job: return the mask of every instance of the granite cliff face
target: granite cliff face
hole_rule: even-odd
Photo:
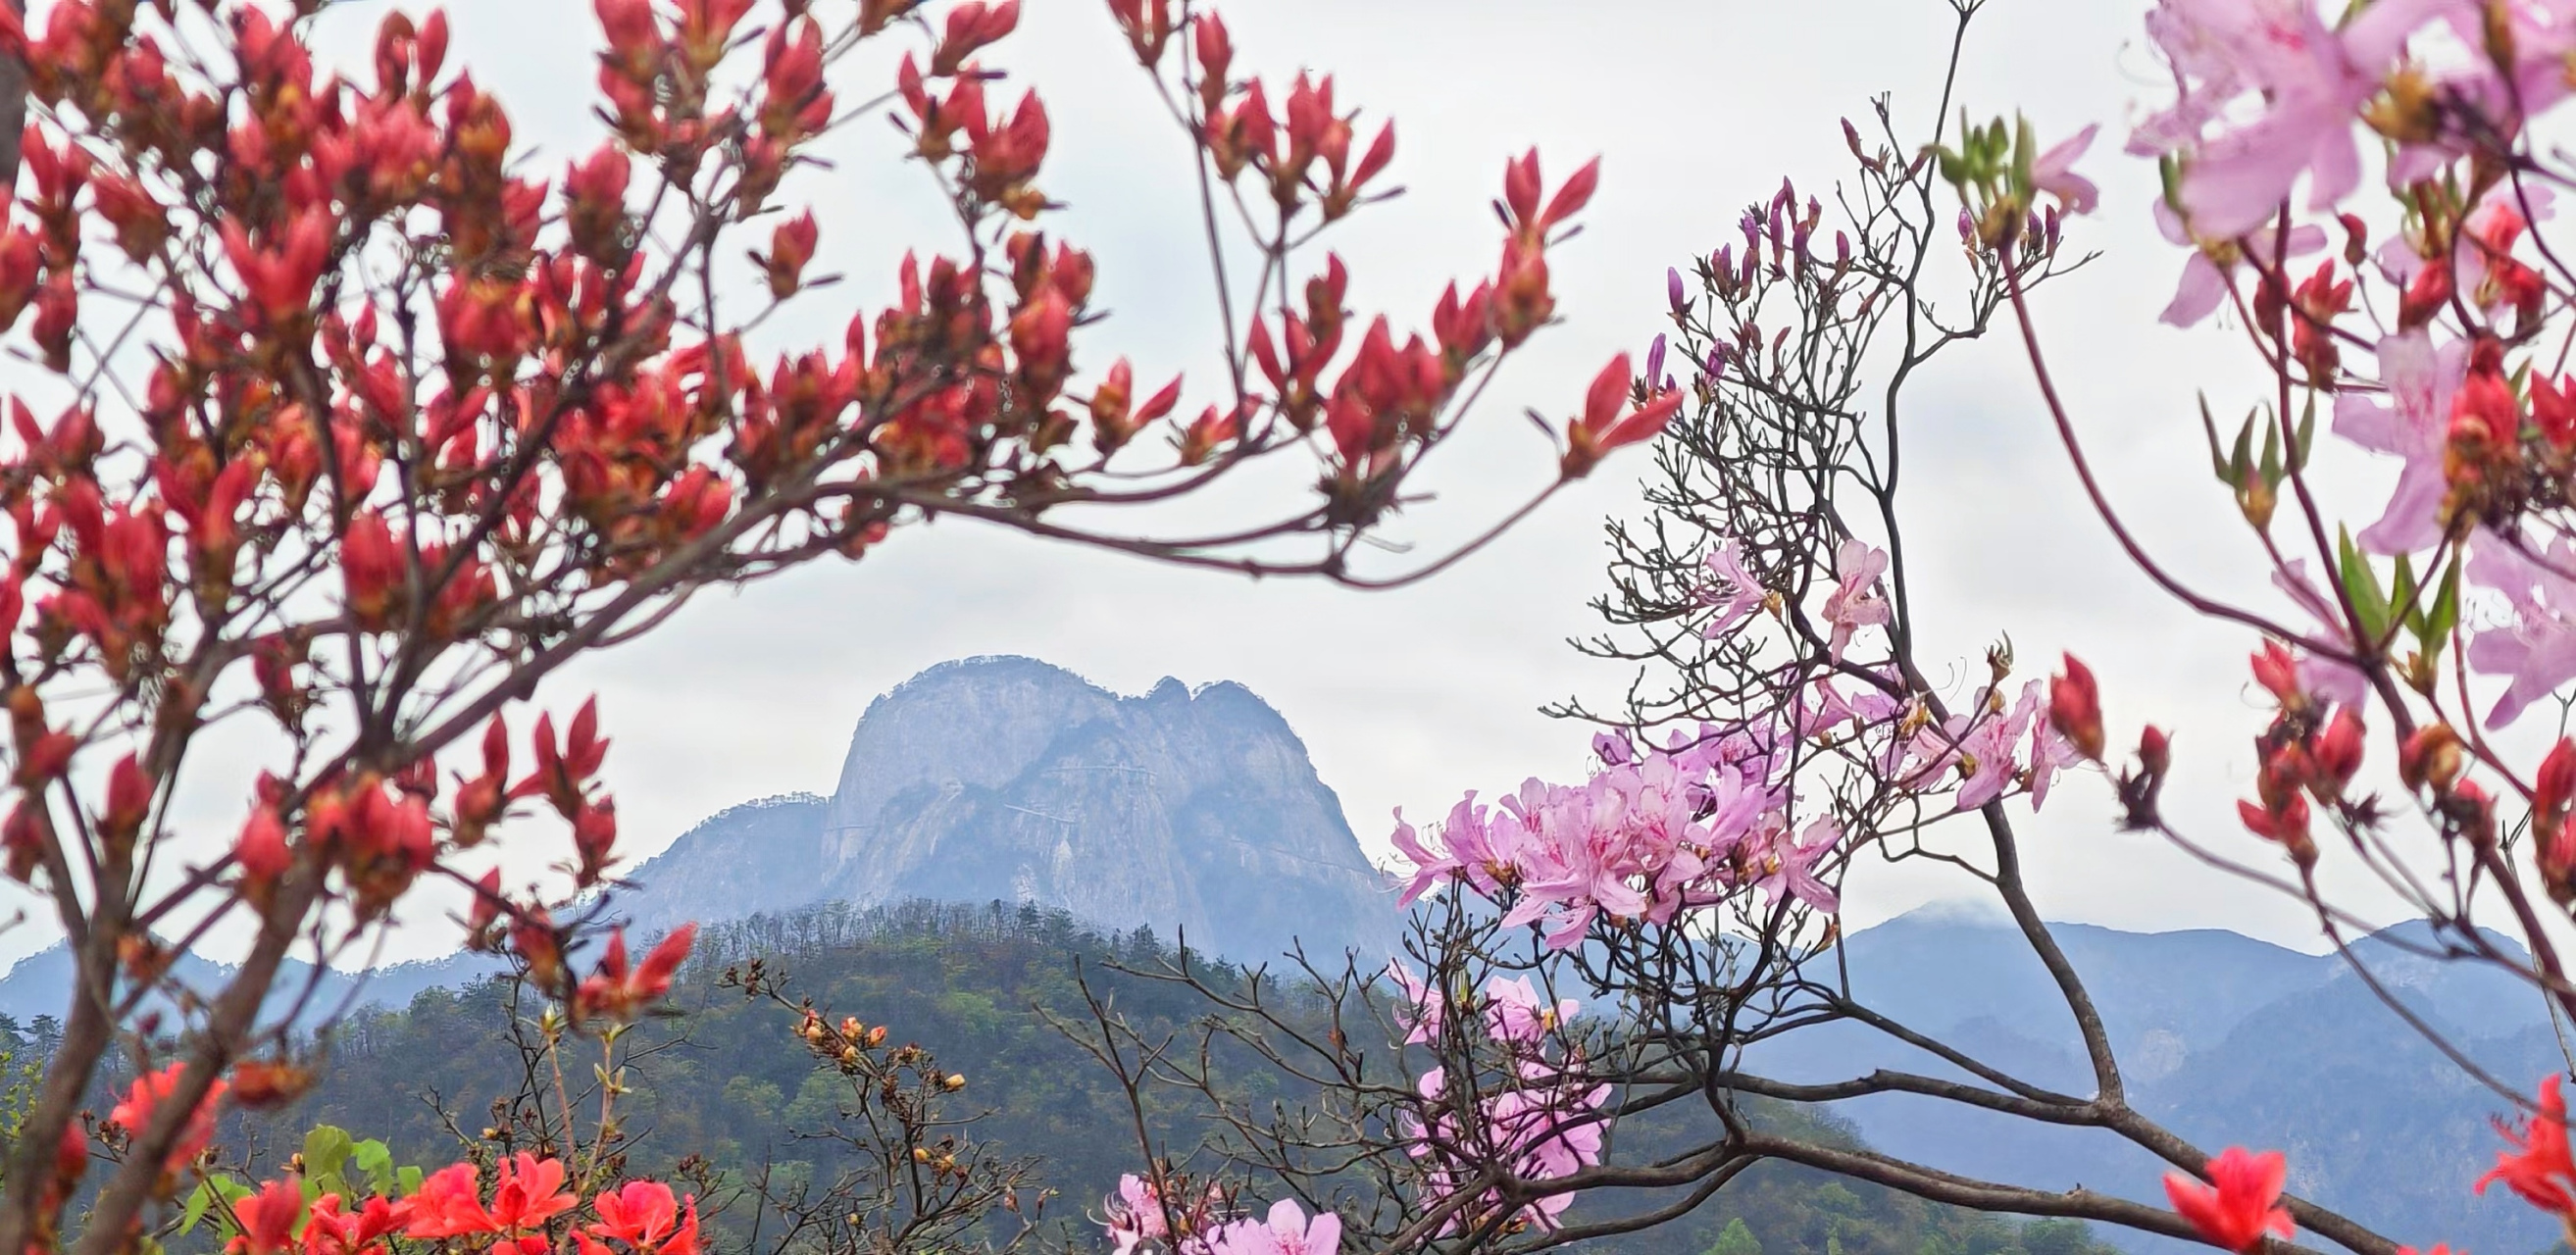
[[[1185,932],[1194,947],[1241,960],[1273,959],[1298,939],[1319,955],[1357,946],[1371,957],[1392,951],[1397,924],[1391,891],[1364,858],[1332,792],[1317,777],[1303,745],[1276,711],[1240,685],[1216,682],[1194,691],[1169,678],[1143,697],[1116,695],[1058,667],[1020,657],[975,658],[934,667],[872,702],[858,725],[834,795],[778,798],[721,812],[637,869],[632,915],[648,929],[688,918],[721,919],[839,899],[863,906],[911,898],[1024,901],[1061,908],[1098,925]]]

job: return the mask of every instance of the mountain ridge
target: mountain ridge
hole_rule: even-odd
[[[1028,658],[996,654],[939,663],[872,700],[855,727],[834,792],[718,813],[627,874],[641,888],[618,903],[643,931],[840,900],[862,908],[913,898],[976,902],[994,899],[1064,909],[1093,926],[1186,932],[1194,946],[1240,958],[1274,957],[1301,941],[1312,950],[1391,953],[1399,924],[1386,878],[1366,860],[1332,790],[1322,782],[1288,720],[1244,685],[1224,680],[1192,687],[1168,676],[1142,695],[1121,695],[1063,668]]]

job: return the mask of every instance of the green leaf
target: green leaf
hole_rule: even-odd
[[[328,1175],[336,1177],[354,1145],[354,1140],[345,1130],[329,1125],[318,1125],[307,1134],[302,1149],[305,1173],[308,1178]]]
[[[2315,393],[2311,391],[2308,397],[2296,432],[2295,443],[2290,452],[2289,469],[2294,473],[2302,472],[2306,466],[2308,458],[2314,446],[2314,429],[2316,413]]]
[[[2259,470],[2265,484],[2270,487],[2277,487],[2284,475],[2280,458],[2280,429],[2278,424],[2266,420],[2263,425],[2264,435]]]
[[[2357,617],[2362,634],[2374,642],[2386,634],[2391,609],[2375,572],[2354,544],[2347,530],[2339,530],[2338,546],[2341,565],[2341,582]]]
[[[2033,169],[2037,153],[2037,142],[2033,129],[2026,117],[2016,119],[2012,172],[2012,187],[2018,193],[2028,194],[2033,188],[2035,179]]]
[[[2460,563],[2456,554],[2445,572],[2440,586],[2422,629],[2418,634],[2420,648],[2428,657],[2438,653],[2456,627],[2458,619]]]
[[[420,1188],[424,1175],[423,1170],[417,1166],[405,1165],[396,1170],[397,1193],[401,1196],[407,1196],[417,1193]]]
[[[190,1194],[185,1202],[176,1234],[184,1236],[192,1231],[211,1209],[218,1196],[210,1180],[201,1182]]]
[[[2253,472],[2252,444],[2255,416],[2250,413],[2237,438],[2230,456],[2231,484],[2241,492]]]
[[[394,1165],[389,1148],[383,1141],[371,1139],[356,1144],[352,1150],[351,1161],[377,1193],[385,1191],[392,1183]]]
[[[2241,487],[2233,475],[2228,458],[2222,447],[2204,392],[2199,398],[2199,410],[2212,461],[2213,473],[2218,480],[2232,489]]]
[[[2391,606],[2403,612],[2403,625],[2420,635],[2425,619],[2417,578],[2412,569],[2410,556],[2401,552],[2396,558],[2391,593]]]

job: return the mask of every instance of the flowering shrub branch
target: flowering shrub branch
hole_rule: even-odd
[[[527,167],[504,105],[451,60],[443,14],[384,16],[367,67],[333,73],[306,46],[310,10],[245,1],[182,8],[61,0],[31,18],[0,9],[0,61],[26,74],[21,180],[0,224],[0,332],[27,362],[0,453],[0,700],[8,712],[5,871],[47,897],[76,959],[79,995],[5,1173],[0,1248],[52,1248],[70,1192],[89,1172],[74,1116],[111,1053],[130,1050],[157,1087],[130,1111],[78,1249],[121,1251],[180,1185],[212,1105],[288,1102],[310,1075],[285,1028],[327,1010],[275,984],[286,958],[358,961],[423,883],[466,892],[473,944],[510,953],[574,1032],[625,1018],[655,999],[689,946],[685,931],[634,958],[620,936],[590,948],[620,861],[617,813],[602,773],[609,740],[595,706],[519,711],[564,664],[657,627],[697,593],[886,544],[895,527],[946,514],[1179,563],[1387,584],[1437,570],[1363,571],[1350,558],[1407,501],[1404,484],[1553,311],[1547,259],[1595,188],[1594,166],[1549,186],[1533,154],[1509,165],[1499,269],[1431,310],[1429,339],[1345,306],[1350,267],[1319,250],[1323,231],[1370,202],[1395,153],[1391,126],[1364,133],[1327,79],[1297,78],[1277,115],[1215,14],[1162,0],[1115,0],[1108,13],[1190,137],[1211,221],[1228,197],[1262,269],[1254,291],[1221,290],[1226,380],[1195,391],[1092,358],[1094,263],[1045,231],[1052,122],[1035,91],[1008,96],[996,57],[1019,19],[1015,2],[876,0],[828,11],[748,0],[600,0],[596,82],[605,142],[556,171]],[[952,249],[890,257],[896,302],[851,313],[835,342],[755,362],[753,341],[788,310],[817,308],[820,222],[790,199],[825,136],[882,113],[955,211]],[[1312,465],[1312,496],[1274,509],[1252,502],[1207,534],[1112,527],[1104,511],[1212,492],[1281,457]],[[259,755],[229,841],[177,830],[174,799],[196,787],[208,735]],[[1567,431],[1551,486],[1656,431],[1672,401],[1595,395]],[[567,840],[547,880],[506,885],[487,851],[550,813]],[[246,939],[243,963],[218,989],[181,988],[170,961],[214,936]],[[836,84],[854,49],[882,38],[909,42],[892,83]]]

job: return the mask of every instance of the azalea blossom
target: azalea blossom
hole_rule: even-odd
[[[1704,564],[1713,582],[1697,595],[1702,604],[1716,607],[1718,612],[1700,629],[1703,638],[1716,639],[1730,633],[1764,603],[1768,592],[1742,565],[1743,556],[1740,542],[1729,537],[1708,555]]]
[[[2560,1090],[2561,1078],[2553,1073],[2541,1081],[2536,1115],[2520,1124],[2519,1131],[2506,1130],[2517,1149],[2499,1154],[2497,1167],[2478,1180],[2473,1189],[2482,1196],[2490,1184],[2500,1181],[2536,1208],[2566,1218],[2576,1218],[2576,1163],[2571,1157],[2566,1105]]]
[[[676,1200],[672,1189],[659,1181],[640,1180],[627,1182],[616,1191],[599,1194],[592,1205],[600,1221],[587,1227],[590,1235],[615,1239],[639,1251],[651,1251],[659,1255],[697,1255],[700,1249],[698,1221],[694,1196]]]
[[[2464,573],[2471,582],[2503,594],[2511,617],[2507,620],[2473,633],[2466,653],[2470,666],[2483,674],[2504,677],[2508,685],[2486,717],[2490,727],[2505,728],[2533,703],[2544,700],[2576,678],[2576,577],[2576,544],[2561,537],[2539,562],[2506,541],[2483,532],[2472,541]]]
[[[2049,719],[2042,717],[2032,720],[2027,756],[2028,794],[2032,810],[2036,812],[2044,806],[2056,773],[2082,765],[2089,760],[2082,750]]]
[[[2189,328],[2206,318],[2226,301],[2235,267],[2248,257],[2269,267],[2277,240],[2272,233],[2257,232],[2238,241],[2199,239],[2170,206],[2159,200],[2153,215],[2160,231],[2170,243],[2195,249],[2185,264],[2174,296],[2159,318],[2167,325]],[[2283,257],[2299,257],[2322,250],[2329,240],[2322,228],[2305,224],[2290,231]]]
[[[1447,1078],[1443,1068],[1426,1072],[1416,1084],[1424,1117],[1407,1119],[1407,1153],[1420,1164],[1426,1205],[1436,1205],[1481,1176],[1484,1164],[1499,1164],[1526,1182],[1561,1178],[1600,1161],[1607,1133],[1607,1119],[1598,1114],[1612,1093],[1610,1085],[1589,1083],[1577,1072],[1541,1059],[1523,1059],[1508,1086],[1480,1101],[1471,1124],[1461,1127],[1446,1105]],[[1569,1190],[1526,1202],[1511,1220],[1554,1229],[1574,1197]],[[1503,1206],[1499,1193],[1490,1190],[1452,1214],[1440,1231],[1451,1234],[1475,1228]]]
[[[407,1237],[424,1240],[531,1233],[578,1203],[575,1197],[562,1189],[566,1170],[561,1161],[522,1152],[499,1164],[488,1208],[481,1200],[477,1172],[471,1163],[456,1164],[427,1176],[418,1190],[396,1204],[395,1214]]]
[[[1796,842],[1789,841],[1784,828],[1771,830],[1768,850],[1764,858],[1765,874],[1754,883],[1775,902],[1792,898],[1827,913],[1840,909],[1835,890],[1814,875],[1815,864],[1840,844],[1843,835],[1839,823],[1830,817],[1820,817],[1810,823]]]
[[[1211,1255],[1338,1255],[1342,1224],[1335,1212],[1319,1212],[1310,1223],[1301,1207],[1292,1200],[1281,1200],[1273,1205],[1265,1220],[1245,1219],[1234,1221],[1218,1229],[1207,1244]]]
[[[1102,1222],[1112,1240],[1115,1255],[1129,1255],[1145,1242],[1164,1240],[1168,1235],[1168,1225],[1160,1198],[1153,1183],[1131,1174],[1121,1175],[1116,1193],[1104,1201]]]
[[[2099,189],[2092,181],[2074,173],[2073,166],[2084,154],[2098,133],[2099,124],[2091,124],[2076,134],[2041,153],[2032,164],[2032,178],[2035,187],[2040,191],[2056,197],[2069,214],[2089,214],[2097,207]]]
[[[108,1121],[122,1127],[132,1136],[142,1136],[161,1106],[175,1095],[185,1065],[174,1063],[136,1078],[122,1099],[111,1110]],[[219,1077],[189,1117],[169,1149],[167,1164],[173,1172],[196,1158],[213,1139],[219,1104],[229,1084]]]
[[[1581,1005],[1573,999],[1561,999],[1550,1005],[1543,1001],[1527,977],[1508,979],[1497,977],[1488,983],[1485,1013],[1488,1034],[1498,1040],[1529,1044],[1571,1020]]]
[[[584,1017],[598,1016],[626,1022],[667,994],[677,970],[692,947],[696,926],[694,922],[683,924],[660,940],[639,963],[630,966],[622,927],[613,932],[597,971],[582,981],[576,991],[575,1008]]]
[[[2017,776],[2016,745],[2035,714],[2036,700],[2027,689],[2023,700],[2008,712],[2000,708],[2000,699],[1989,690],[1982,693],[1971,712],[1953,716],[1942,729],[1927,729],[1916,739],[1931,767],[1926,776],[1955,769],[1964,774],[1951,803],[1960,811],[1974,810],[2001,795]]]
[[[2376,352],[2384,393],[2376,394],[2346,388],[2337,393],[2333,432],[2363,448],[2404,458],[2398,483],[2379,520],[2363,530],[2357,540],[2367,551],[2383,554],[2421,552],[2439,543],[2443,533],[2440,514],[2447,487],[2444,464],[2454,396],[2465,374],[2468,354],[2466,342],[2454,341],[2436,348],[2425,330],[2419,329],[2381,339]]]
[[[1422,978],[1417,978],[1401,960],[1391,960],[1386,971],[1405,999],[1397,1010],[1398,1018],[1410,1028],[1403,1044],[1410,1045],[1431,1042],[1438,1037],[1445,1017],[1446,997],[1437,986]]]
[[[288,1249],[292,1243],[295,1226],[304,1209],[303,1193],[293,1181],[280,1180],[268,1182],[254,1194],[235,1201],[232,1205],[233,1218],[240,1232],[224,1246],[225,1255],[268,1255]]]
[[[2181,152],[2185,160],[2179,195],[2195,235],[2228,241],[2258,232],[2303,176],[2310,183],[2305,204],[2311,212],[2331,209],[2358,187],[2361,173],[2356,114],[2381,88],[2416,32],[2440,16],[2464,7],[2464,0],[2388,0],[2365,7],[2339,28],[2328,26],[2309,0],[2164,0],[2148,18],[2148,31],[2184,84],[2174,105],[2144,122],[2132,136],[2130,148],[2139,153]],[[2235,106],[2249,95],[2260,99],[2261,110],[2248,120]]]
[[[359,1255],[376,1247],[380,1240],[400,1227],[393,1202],[383,1197],[370,1197],[354,1212],[346,1212],[340,1194],[326,1193],[314,1199],[306,1220],[302,1242],[304,1255]],[[676,1252],[672,1255],[694,1255]]]
[[[2299,691],[2346,708],[2356,707],[2367,701],[2371,684],[2358,668],[2333,658],[2312,655],[2302,651],[2293,651],[2295,688]],[[2316,585],[2303,558],[2291,558],[2274,570],[2273,583],[2318,624],[2330,640],[2346,641],[2346,632],[2340,606]]]
[[[1837,549],[1834,570],[1837,585],[1824,604],[1823,617],[1831,627],[1829,655],[1837,665],[1842,661],[1852,636],[1862,628],[1888,623],[1892,615],[1891,607],[1878,591],[1878,583],[1890,564],[1888,554],[1857,539],[1846,539]]]
[[[2179,1173],[2168,1173],[2163,1181],[2172,1206],[2211,1244],[2243,1255],[2260,1247],[2267,1232],[2287,1239],[2296,1232],[2291,1215],[2277,1205],[2286,1177],[2285,1158],[2278,1152],[2251,1153],[2241,1147],[2230,1147],[2207,1163],[2208,1185]]]

